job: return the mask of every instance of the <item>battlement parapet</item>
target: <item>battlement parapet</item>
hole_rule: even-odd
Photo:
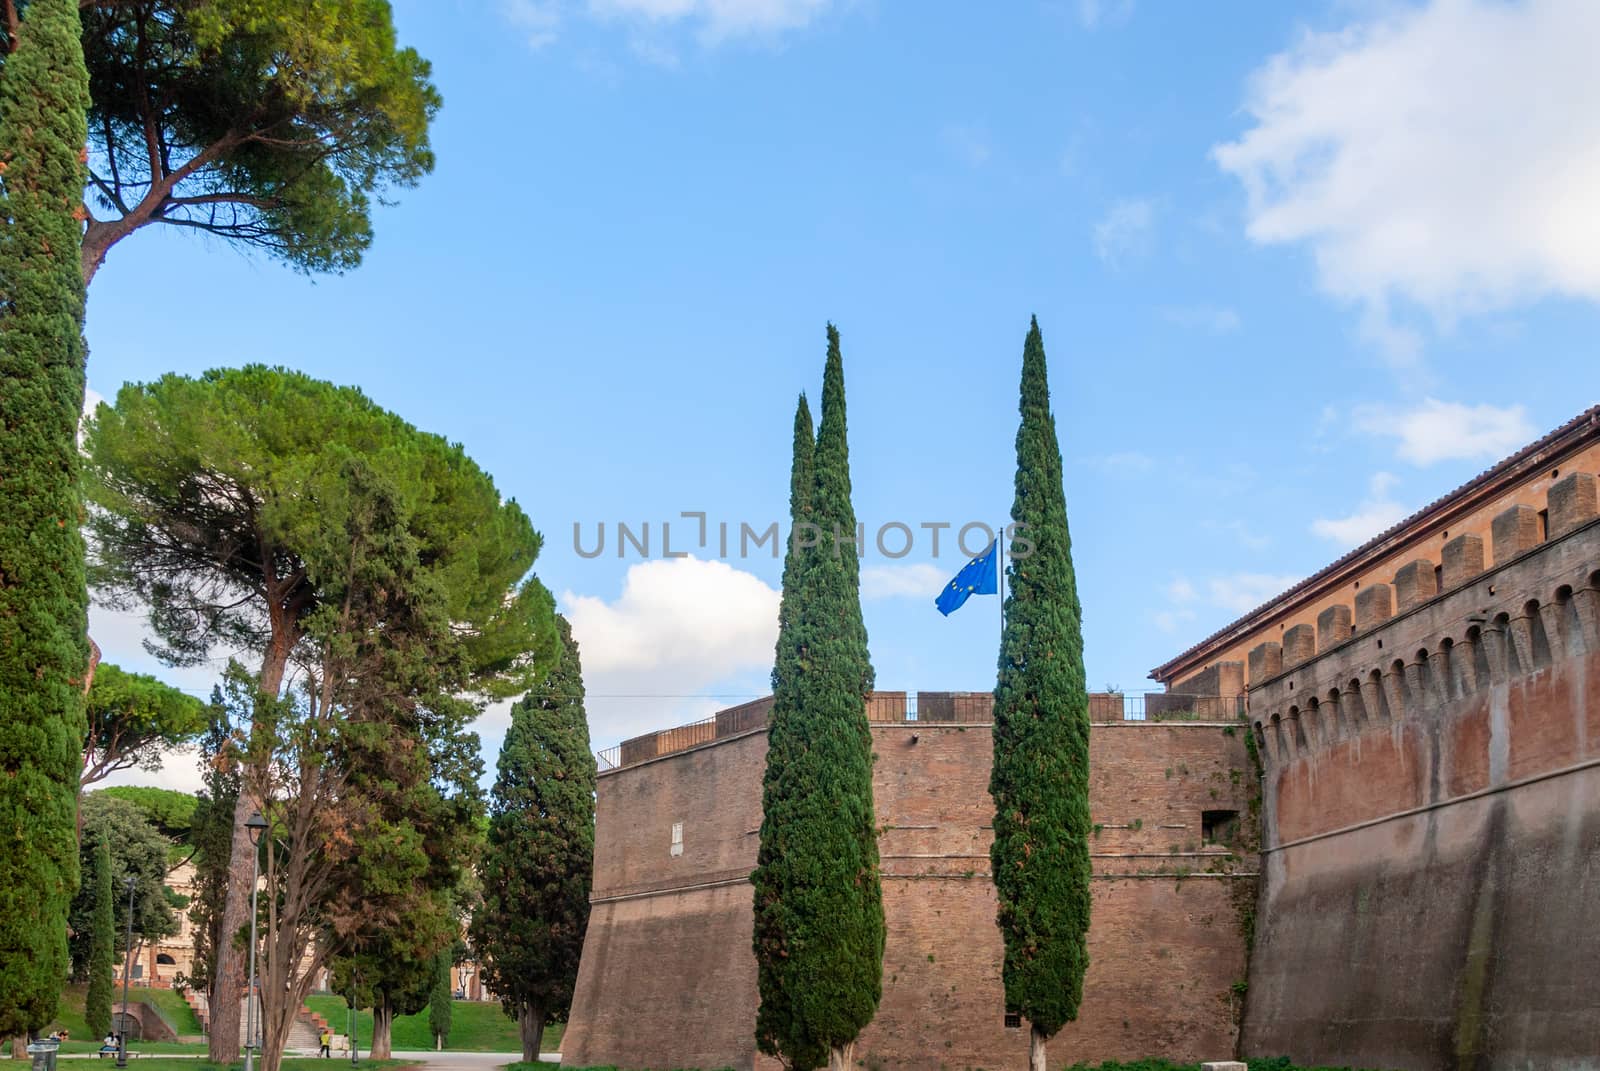
[[[601,775],[766,729],[774,697],[767,696],[720,711],[700,721],[643,734],[596,753]],[[1194,722],[1237,722],[1245,714],[1242,694],[1215,695],[1180,692],[1127,695],[1120,692],[1097,692],[1088,694],[1090,719],[1093,723]],[[993,692],[903,691],[875,691],[867,699],[867,717],[870,725],[920,724],[989,725],[993,719]],[[1233,662],[1231,671],[1242,681],[1242,666]]]
[[[1495,566],[1484,570],[1482,540],[1462,536],[1446,544],[1441,564],[1421,559],[1405,564],[1393,579],[1399,605],[1391,615],[1386,584],[1358,593],[1353,623],[1347,608],[1323,612],[1314,637],[1308,625],[1287,629],[1281,645],[1263,642],[1249,653],[1253,680],[1248,696],[1249,716],[1264,762],[1290,763],[1378,725],[1429,718],[1446,704],[1496,684],[1534,673],[1556,662],[1600,650],[1600,512],[1596,509],[1595,476],[1576,472],[1551,488],[1546,540],[1529,540],[1539,532],[1525,522],[1537,512],[1515,505],[1495,519],[1492,538]]]

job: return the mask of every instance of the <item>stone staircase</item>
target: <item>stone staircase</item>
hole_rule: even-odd
[[[319,1048],[319,1033],[329,1025],[324,1018],[302,1005],[291,1026],[285,1050],[315,1053]],[[204,1030],[209,1033],[209,1006],[206,994],[186,989],[184,995],[186,1001],[194,1011]],[[248,1009],[246,1003],[241,999],[239,1016],[241,1044],[248,1035]]]

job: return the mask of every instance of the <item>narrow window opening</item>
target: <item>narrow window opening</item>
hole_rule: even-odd
[[[683,855],[683,822],[672,823],[671,830],[670,855],[676,857]]]
[[[1537,515],[1538,519],[1538,538],[1541,543],[1548,538],[1548,509],[1538,511]]]
[[[1214,845],[1230,845],[1235,841],[1238,828],[1238,810],[1207,810],[1202,812],[1202,843]]]
[[[1021,1017],[1019,1012],[1006,1012],[1004,1016],[1004,1027],[1008,1029],[1020,1029],[1021,1025]]]

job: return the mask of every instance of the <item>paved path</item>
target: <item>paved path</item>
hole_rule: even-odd
[[[490,1071],[520,1060],[520,1054],[509,1053],[457,1052],[447,1051],[406,1051],[396,1050],[392,1052],[392,1058],[424,1064],[430,1071]],[[541,1053],[541,1060],[551,1063],[559,1063],[560,1053]]]

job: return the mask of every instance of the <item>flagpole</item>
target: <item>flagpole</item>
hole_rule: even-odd
[[[1001,633],[1001,641],[1003,645],[1005,621],[1004,607],[1005,589],[1005,583],[1004,576],[1006,555],[1004,543],[1005,527],[1003,521],[996,536],[997,544],[996,548],[997,556],[997,591],[999,598]]]

